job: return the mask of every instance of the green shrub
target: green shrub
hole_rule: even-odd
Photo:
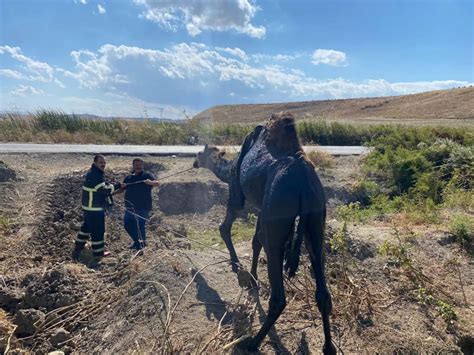
[[[458,242],[462,245],[468,244],[472,241],[474,232],[474,220],[471,218],[463,214],[455,214],[451,219],[449,225],[449,229],[455,238],[457,242]]]
[[[472,189],[471,185],[474,177],[474,148],[470,146],[464,146],[458,142],[446,139],[437,139],[429,144],[425,143],[418,143],[415,148],[406,148],[414,145],[419,140],[412,138],[411,142],[395,148],[389,145],[393,142],[386,137],[389,143],[385,146],[380,145],[365,158],[363,170],[367,178],[371,179],[382,186],[381,190],[393,200],[398,196],[411,201],[408,205],[399,199],[393,208],[397,209],[409,207],[410,204],[423,206],[418,212],[428,212],[423,218],[427,217],[431,218],[431,213],[440,204],[446,201],[446,198],[451,197],[451,204],[453,196],[464,195],[464,205],[470,205],[465,198],[473,194],[466,194],[460,191],[468,191]],[[368,201],[373,205],[377,196],[377,192],[368,198],[362,193],[361,200],[366,206]],[[396,132],[390,138],[398,142],[402,133]],[[378,200],[386,205],[386,201]]]
[[[450,323],[454,321],[457,317],[456,313],[452,305],[448,303],[441,300],[438,300],[436,306],[438,313],[445,321],[446,323]]]
[[[386,240],[378,247],[378,252],[380,255],[388,258],[394,263],[398,266],[409,266],[413,263],[409,252],[409,247],[407,243],[403,243],[398,239],[398,245]]]
[[[466,212],[474,210],[474,190],[472,189],[468,190],[462,189],[457,188],[450,184],[446,188],[443,192],[443,203],[445,207],[452,209],[457,209]]]
[[[11,228],[13,224],[13,221],[9,218],[5,216],[1,215],[0,216],[0,231],[3,235],[3,233],[7,233]]]
[[[351,194],[352,194],[354,199],[359,202],[362,206],[366,207],[370,205],[375,197],[382,193],[380,185],[374,181],[370,180],[366,178],[359,178],[350,189]]]

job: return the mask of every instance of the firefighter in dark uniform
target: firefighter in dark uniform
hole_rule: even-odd
[[[88,239],[91,239],[92,252],[95,262],[99,259],[110,254],[105,251],[105,242],[104,238],[105,228],[105,212],[106,208],[112,205],[112,193],[117,189],[125,187],[120,183],[110,183],[105,181],[104,175],[104,171],[106,164],[104,156],[100,155],[95,155],[93,164],[87,173],[86,173],[82,189],[82,207],[84,214],[84,220],[75,242],[75,248],[73,252],[73,259],[78,259]]]

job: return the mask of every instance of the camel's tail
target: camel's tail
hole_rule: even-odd
[[[299,216],[299,220],[295,235],[291,236],[288,242],[285,255],[285,271],[287,271],[289,278],[295,276],[297,269],[298,269],[301,251],[301,247],[303,240],[305,232],[306,221],[307,215],[303,214]]]

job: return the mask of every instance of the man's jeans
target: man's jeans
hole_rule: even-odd
[[[133,240],[133,247],[136,249],[140,249],[146,246],[146,234],[145,225],[149,215],[150,211],[148,210],[136,210],[132,211],[126,210],[124,217],[124,225],[125,229]]]

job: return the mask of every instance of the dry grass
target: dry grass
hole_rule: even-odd
[[[0,351],[2,354],[6,352],[8,346],[9,349],[17,347],[16,346],[15,338],[12,335],[16,327],[3,309],[0,309]]]
[[[326,152],[318,150],[314,150],[306,154],[308,158],[317,168],[324,169],[328,169],[333,167],[335,162],[333,156],[330,154]]]

